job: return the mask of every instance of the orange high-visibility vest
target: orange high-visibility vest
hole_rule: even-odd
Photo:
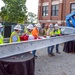
[[[36,38],[39,36],[39,32],[37,28],[36,27],[32,30],[31,34]]]

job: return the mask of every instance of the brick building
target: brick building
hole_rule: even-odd
[[[65,19],[66,15],[70,13],[75,10],[75,0],[39,0],[38,9],[38,19],[41,24],[45,23],[46,24],[58,22],[58,24],[63,25],[65,25]]]

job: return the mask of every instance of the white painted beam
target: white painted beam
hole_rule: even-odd
[[[46,39],[34,40],[25,42],[24,40],[24,42],[14,43],[8,44],[0,45],[0,58],[2,58],[14,55],[23,53],[31,51],[36,49],[37,50],[41,48],[47,47],[53,45],[58,44],[69,41],[74,40],[75,40],[75,35],[66,35],[62,36],[52,37],[48,39]]]

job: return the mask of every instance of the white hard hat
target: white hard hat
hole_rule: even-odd
[[[58,24],[55,24],[55,27],[58,27]]]
[[[51,23],[50,22],[50,27],[53,28],[55,26]]]
[[[13,28],[16,30],[20,30],[21,31],[22,30],[20,25],[17,25]]]
[[[3,27],[3,26],[0,22],[0,28]]]
[[[29,24],[27,27],[27,29],[33,29],[34,28],[32,24]]]
[[[36,27],[39,27],[40,29],[41,26],[39,22],[37,25],[36,23]]]
[[[50,23],[50,26],[54,24]]]

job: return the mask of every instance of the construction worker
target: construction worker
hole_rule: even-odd
[[[25,32],[29,35],[33,35],[31,33],[33,29],[34,28],[32,24],[29,24],[27,27],[27,32]]]
[[[39,37],[39,31],[41,27],[40,23],[36,24],[31,33],[32,33],[32,34],[37,40]],[[38,57],[34,54],[36,54],[36,50],[35,50],[31,52],[33,53],[32,54],[36,57]]]
[[[50,25],[50,29],[52,29],[50,32],[50,36],[53,37],[60,36],[61,34],[61,33],[60,29],[59,29],[57,24],[54,24],[56,25],[52,28]],[[49,46],[48,49],[48,55],[51,56],[55,56],[54,52],[53,54],[54,44],[53,46]],[[59,47],[59,44],[56,44],[56,53],[60,54],[58,47]]]
[[[27,34],[30,36],[34,37],[31,32],[32,32],[33,28],[34,28],[32,24],[29,24],[27,27]],[[35,38],[31,39],[30,38],[30,37],[27,39],[32,40]]]
[[[54,27],[52,23],[51,22],[47,31],[47,38],[50,37],[54,37],[55,35],[54,31]],[[47,52],[48,50],[48,55],[50,56],[54,56],[53,50],[54,48],[54,44],[53,46],[49,46]]]
[[[48,27],[47,23],[46,25],[40,28],[39,32],[39,36],[43,36],[46,37],[46,34]]]
[[[0,22],[0,44],[3,44],[3,37],[1,33],[3,32],[3,26]]]
[[[35,38],[32,34],[33,28],[34,28],[32,24],[29,24],[27,27],[28,31],[27,29],[27,33],[29,36],[28,40],[34,40]],[[33,50],[32,53],[36,59],[37,56],[35,54],[36,50]]]
[[[15,42],[20,42],[20,39],[19,34],[21,30],[22,30],[20,25],[16,25],[14,28],[14,30],[11,34],[10,39],[10,43]]]
[[[58,24],[55,24],[55,28],[54,33],[55,31],[56,36],[60,36],[61,35],[61,31],[58,26]]]
[[[49,28],[48,24],[46,24],[44,29],[45,31],[45,32],[44,36],[46,36],[48,28]]]
[[[55,36],[61,36],[61,30],[59,28],[57,22],[55,25],[55,31],[54,29]],[[56,47],[56,53],[60,54],[59,49],[59,44],[57,44]]]
[[[33,40],[31,39],[33,38],[30,38],[35,36],[32,36],[31,31],[32,33],[33,28],[34,28],[32,24],[29,24],[26,28],[26,32],[25,32],[20,36],[20,40],[23,41]]]
[[[39,38],[39,31],[41,27],[40,23],[39,23],[37,24],[36,24],[32,32],[32,34],[35,38]]]

